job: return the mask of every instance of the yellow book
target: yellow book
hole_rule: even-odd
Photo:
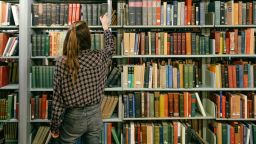
[[[129,33],[124,33],[123,36],[124,37],[123,40],[124,44],[123,42],[123,50],[124,48],[123,54],[126,56],[128,56],[130,52],[129,53],[130,45],[130,39],[129,41],[130,37],[129,39]]]
[[[180,88],[184,88],[184,64],[181,63],[178,65],[179,67],[180,81]]]

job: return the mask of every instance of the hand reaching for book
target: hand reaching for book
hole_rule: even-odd
[[[102,16],[100,16],[100,20],[104,30],[107,30],[108,28],[109,22],[109,18],[107,13],[106,13]]]

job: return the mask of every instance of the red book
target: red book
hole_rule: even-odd
[[[226,118],[226,96],[222,95],[222,118]]]
[[[250,46],[251,48],[250,44],[251,42],[250,41],[251,35],[250,37],[251,33],[250,35],[251,31],[250,29],[246,29],[245,31],[246,37],[245,35],[246,39],[246,52],[245,50],[246,54],[250,54]]]
[[[31,118],[32,120],[35,119],[35,98],[31,98],[30,100],[31,106]],[[17,108],[17,107],[16,106],[16,108]]]
[[[156,0],[156,25],[161,25],[161,0]]]
[[[184,103],[183,101],[184,105],[184,117],[188,117],[188,92],[184,92]]]
[[[174,94],[172,93],[168,93],[168,97],[169,105],[168,103],[169,109],[169,116],[172,117],[174,112]]]
[[[76,4],[76,8],[75,21],[79,21],[80,19],[81,14],[80,16],[81,13],[80,10],[81,9],[81,5],[80,4]]]
[[[230,144],[235,144],[235,132],[234,125],[231,125],[230,128]]]
[[[45,119],[47,118],[46,112],[47,114],[46,109],[47,95],[48,94],[43,94],[41,100],[41,105],[42,117],[40,118]]]
[[[174,117],[178,117],[179,115],[179,93],[174,93],[174,111],[173,115]]]
[[[181,33],[181,43],[182,47],[181,54],[184,55],[186,54],[186,33]]]
[[[16,103],[16,118],[18,121],[19,117],[19,103]]]
[[[112,132],[111,134],[112,127],[112,123],[107,123],[107,144],[112,144]]]
[[[177,54],[181,55],[182,53],[182,35],[183,34],[179,33],[177,35],[177,51],[178,53]]]
[[[220,32],[216,31],[215,34],[215,53],[218,54],[220,53]]]
[[[76,20],[76,7],[77,9],[76,4],[72,4],[72,17],[71,15],[72,19],[71,17],[71,23],[75,22]]]
[[[233,69],[232,71],[233,67],[232,69],[233,66],[232,65],[228,65],[228,84],[229,88],[233,88],[234,87],[233,84],[233,71],[232,73]]]
[[[186,0],[187,11],[186,20],[186,25],[191,25],[192,21],[191,18],[192,20],[192,0]]]
[[[237,81],[236,74],[237,76],[236,71],[236,65],[233,65],[232,68],[232,77],[233,75],[232,80],[233,84],[233,88],[237,88],[236,81]]]
[[[173,38],[174,46],[174,50],[173,54],[176,55],[178,54],[178,34],[177,33],[173,33]]]
[[[230,54],[230,32],[226,32],[226,37],[225,41],[226,47],[226,54]]]
[[[6,66],[0,66],[0,87],[1,87],[5,86],[9,84],[9,68]]]
[[[192,97],[191,93],[188,93],[188,117],[191,117],[192,103]]]
[[[253,118],[252,115],[252,100],[247,100],[247,118]]]
[[[177,122],[173,122],[173,127],[174,131],[172,132],[174,132],[173,136],[173,140],[174,144],[178,144],[178,123]]]
[[[235,42],[234,49],[234,54],[238,54],[238,29],[234,29],[234,44]]]
[[[1,57],[3,53],[5,48],[8,41],[9,36],[5,33],[0,33],[0,55]]]
[[[137,129],[138,133],[138,136],[137,134],[138,138],[138,143],[140,144],[141,142],[141,129],[140,131],[141,127],[139,123]]]
[[[68,11],[69,9],[68,14],[68,25],[71,25],[72,23],[72,11],[73,13],[72,7],[73,9],[72,4],[69,4],[69,6]]]

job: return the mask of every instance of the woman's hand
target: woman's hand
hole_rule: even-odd
[[[103,29],[106,30],[108,29],[109,22],[109,18],[107,12],[105,15],[101,16],[100,15],[100,19]]]
[[[54,138],[58,138],[59,136],[59,134],[57,134],[50,132],[52,137]]]

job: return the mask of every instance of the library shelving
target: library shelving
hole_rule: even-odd
[[[30,119],[30,97],[36,95],[40,95],[43,93],[52,93],[53,88],[32,87],[32,77],[31,66],[35,64],[41,65],[49,63],[54,65],[54,60],[57,56],[50,55],[46,56],[42,55],[38,56],[32,54],[32,47],[33,43],[32,36],[38,34],[44,34],[48,32],[56,31],[60,32],[65,31],[69,28],[68,24],[64,25],[32,25],[33,17],[33,4],[43,3],[62,4],[62,3],[69,4],[75,3],[80,4],[107,3],[109,16],[111,12],[112,7],[116,8],[117,14],[122,16],[117,18],[121,20],[115,25],[111,25],[110,28],[117,33],[114,34],[118,40],[118,34],[120,34],[121,40],[115,44],[119,44],[119,54],[113,56],[113,60],[117,61],[121,65],[140,64],[146,61],[159,61],[163,59],[172,61],[178,59],[180,63],[190,64],[190,61],[196,60],[211,65],[228,61],[224,65],[228,64],[233,65],[233,61],[255,65],[256,52],[254,47],[254,51],[248,52],[244,49],[235,53],[226,54],[226,46],[230,47],[233,52],[234,47],[229,45],[229,41],[233,42],[233,32],[238,32],[239,39],[245,43],[247,38],[242,37],[247,28],[256,28],[255,22],[255,18],[247,19],[245,23],[240,20],[233,22],[233,20],[222,23],[216,18],[219,14],[213,15],[212,9],[221,10],[222,16],[228,4],[238,4],[232,0],[231,3],[220,1],[212,1],[209,3],[198,1],[193,2],[193,10],[196,8],[205,10],[204,5],[212,2],[224,4],[220,5],[220,9],[209,7],[209,12],[205,16],[199,15],[200,18],[187,25],[185,21],[179,20],[176,25],[174,21],[179,19],[172,17],[171,19],[173,24],[167,24],[168,18],[165,24],[161,24],[161,6],[169,9],[169,5],[173,7],[174,3],[158,0],[154,1],[160,3],[160,18],[159,25],[147,24],[143,26],[143,21],[148,15],[144,16],[145,9],[136,9],[132,4],[133,0],[118,0],[114,1],[110,0],[102,1],[103,0],[90,1],[78,0],[74,1],[54,0],[18,0],[12,2],[20,4],[20,13],[22,14],[19,26],[0,26],[0,30],[7,31],[18,31],[20,36],[19,41],[19,56],[0,56],[1,60],[19,60],[19,84],[10,84],[0,88],[0,91],[13,90],[19,91],[19,101],[20,107],[19,120],[0,120],[0,122],[6,123],[19,123],[19,133],[18,142],[23,144],[32,143],[31,130],[34,125],[48,125],[51,121],[47,119]],[[214,101],[207,101],[211,108],[207,107],[204,98],[209,98],[210,93],[230,92],[237,93],[255,93],[256,87],[242,87],[236,88],[232,87],[228,88],[224,87],[217,88],[211,87],[196,86],[192,88],[128,88],[123,86],[124,74],[122,71],[121,78],[121,86],[108,88],[104,89],[106,93],[115,93],[119,97],[117,107],[117,116],[113,118],[102,119],[106,123],[120,123],[124,124],[123,129],[127,126],[126,122],[141,124],[151,121],[157,122],[154,126],[158,127],[158,124],[163,122],[190,121],[201,121],[200,125],[204,130],[195,130],[200,137],[210,143],[218,143],[216,135],[208,126],[209,122],[218,123],[231,123],[231,128],[233,122],[238,123],[242,122],[255,123],[256,118],[221,118],[217,117],[217,106]],[[136,33],[145,32],[147,37],[151,30],[154,32],[166,32],[167,34],[178,33],[183,33],[193,31],[199,36],[203,36],[203,42],[210,39],[212,42],[216,42],[214,34],[215,31],[220,32],[222,35],[223,52],[212,51],[207,54],[158,54],[160,55],[147,54],[143,55],[139,53],[137,55],[133,54],[125,55],[123,34],[126,32]],[[176,117],[171,116],[165,117],[124,117],[124,103],[121,95],[134,92],[147,92],[152,93],[156,92],[167,93],[185,92],[196,93],[198,92],[202,101],[202,107],[206,110],[207,116],[183,117],[180,116]],[[178,15],[181,17],[183,10],[181,9],[188,1],[177,1],[177,9],[181,10]],[[92,31],[101,31],[101,25],[88,25]],[[122,5],[120,10],[122,14],[118,13],[117,4]],[[125,144],[124,135],[121,135],[121,143]],[[248,5],[255,4],[255,1],[249,1]],[[135,18],[135,21],[131,22],[128,17]],[[201,23],[200,20],[201,16],[205,21]],[[138,10],[142,12],[136,15],[135,14]],[[238,0],[243,4],[247,5],[247,3]],[[256,9],[250,12],[254,12],[252,16],[254,16]],[[141,22],[137,24],[136,21],[140,21],[141,18]],[[213,23],[207,25],[208,21]]]

